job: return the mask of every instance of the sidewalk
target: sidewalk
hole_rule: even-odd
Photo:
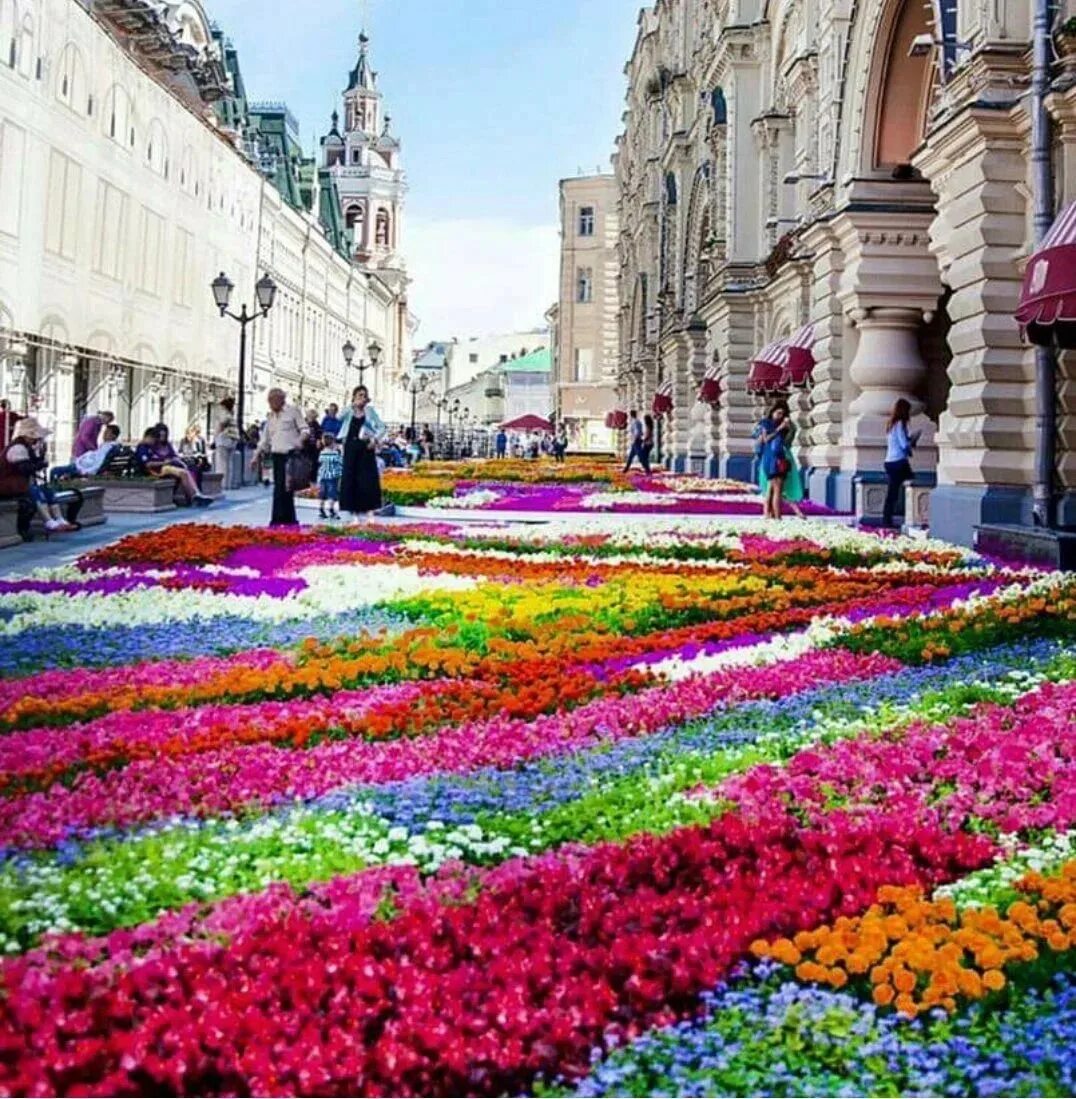
[[[91,527],[69,534],[53,536],[47,543],[41,536],[33,542],[0,550],[0,578],[18,577],[36,568],[64,566],[89,551],[135,532],[161,528],[183,522],[214,523],[224,525],[264,525],[268,523],[271,505],[271,489],[258,485],[229,492],[224,498],[205,509],[179,508],[172,512],[145,515],[131,514],[110,516],[104,525]]]

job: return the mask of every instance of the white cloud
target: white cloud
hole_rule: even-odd
[[[421,344],[433,339],[466,338],[534,328],[544,324],[543,314],[558,296],[559,264],[559,234],[556,226],[521,226],[505,219],[411,219],[405,222],[404,256],[413,282],[409,292],[410,308],[421,321],[416,341]]]

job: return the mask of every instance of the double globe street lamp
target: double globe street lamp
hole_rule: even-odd
[[[359,373],[359,384],[364,385],[364,374],[367,369],[376,369],[382,353],[382,348],[379,342],[375,339],[368,343],[367,352],[370,360],[368,364],[361,356],[357,365]],[[343,345],[342,351],[346,365],[349,369],[353,363],[356,349],[350,339]]]
[[[400,379],[405,392],[411,394],[411,416],[410,425],[412,442],[415,441],[417,402],[418,394],[422,392],[427,388],[429,381],[428,375],[420,375],[416,374],[411,376],[405,375]]]
[[[245,301],[238,314],[228,309],[235,284],[222,271],[211,284],[214,301],[222,317],[228,316],[240,324],[240,338],[237,407],[237,427],[239,434],[239,450],[242,455],[245,439],[244,419],[246,386],[246,327],[257,319],[266,317],[274,304],[277,288],[276,284],[267,272],[254,286],[257,306],[254,312],[249,312]]]

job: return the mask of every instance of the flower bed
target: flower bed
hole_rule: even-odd
[[[1076,1011],[1076,580],[997,566],[951,546],[886,538],[808,519],[745,532],[729,520],[609,524],[579,515],[529,530],[490,524],[407,524],[280,532],[192,524],[128,537],[69,566],[0,587],[0,912],[0,1093],[183,1094],[835,1094],[1063,1092],[1073,1081],[1070,1030]],[[564,480],[528,483],[532,463],[495,463],[495,489],[454,478],[453,499],[489,493],[549,500],[638,492],[613,466],[568,467]],[[734,483],[702,492],[673,479],[643,489],[738,505]],[[436,466],[414,479],[446,480]]]

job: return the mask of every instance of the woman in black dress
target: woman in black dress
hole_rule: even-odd
[[[343,470],[340,489],[340,509],[354,514],[367,514],[382,507],[381,487],[376,455],[376,447],[385,430],[384,424],[369,402],[369,392],[363,384],[353,390],[351,408],[343,417],[340,432],[344,441]]]

